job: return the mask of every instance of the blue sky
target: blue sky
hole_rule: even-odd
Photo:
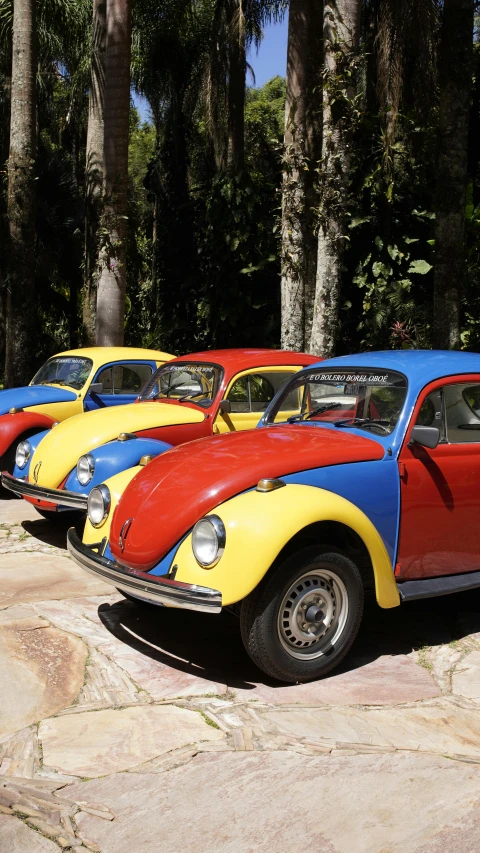
[[[287,37],[288,33],[288,17],[286,14],[282,22],[266,26],[264,30],[264,37],[257,52],[253,46],[247,56],[248,63],[252,66],[255,76],[255,86],[260,87],[273,77],[278,75],[284,77],[286,72]],[[247,75],[248,86],[252,84],[251,78]]]
[[[267,25],[264,30],[264,36],[258,51],[253,47],[248,51],[247,59],[255,75],[255,86],[261,87],[274,76],[285,76],[286,65],[288,20],[287,14],[281,23]],[[141,120],[147,120],[149,116],[149,110],[147,102],[133,93],[134,104],[139,108]],[[249,86],[253,85],[251,75],[247,73],[247,82]]]

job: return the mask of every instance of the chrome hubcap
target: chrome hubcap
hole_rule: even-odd
[[[319,568],[309,570],[288,587],[280,605],[278,616],[278,629],[281,642],[286,651],[293,657],[300,659],[315,658],[330,652],[343,631],[348,614],[348,595],[343,581],[333,572],[328,569]]]

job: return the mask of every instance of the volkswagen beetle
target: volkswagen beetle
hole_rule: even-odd
[[[93,347],[62,352],[48,359],[33,378],[29,386],[15,388],[0,391],[0,456],[1,470],[13,471],[17,445],[36,433],[50,429],[52,425],[85,411],[133,402],[148,379],[156,368],[175,357],[166,353],[143,349],[123,347]],[[26,443],[24,450],[26,457],[29,450]]]
[[[13,476],[3,475],[2,482],[5,487],[31,501],[43,514],[72,509],[86,511],[88,495],[92,488],[115,474],[147,461],[176,445],[206,436],[254,427],[279,388],[301,367],[316,362],[316,357],[285,351],[240,349],[198,353],[177,358],[159,368],[146,385],[136,403],[122,408],[121,412],[105,409],[79,416],[29,438],[27,446],[19,444]]]
[[[73,528],[68,533],[68,549],[77,563],[133,598],[165,606],[215,613],[232,606],[239,614],[243,642],[252,659],[268,675],[289,683],[319,678],[337,666],[353,643],[362,619],[365,592],[373,591],[381,608],[393,608],[404,602],[480,586],[480,554],[478,546],[480,451],[480,355],[456,352],[403,351],[365,354],[332,359],[301,371],[276,395],[256,430],[214,437],[169,451],[118,485],[113,516],[108,510],[106,484],[90,495],[89,515],[97,531],[86,530],[88,543],[80,541]]]

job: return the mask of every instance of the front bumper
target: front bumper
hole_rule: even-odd
[[[41,501],[45,501],[57,505],[77,509],[86,512],[88,496],[60,489],[53,489],[34,484],[14,477],[6,472],[1,474],[1,482],[3,487],[22,497],[32,498]]]
[[[67,548],[74,560],[84,569],[120,590],[150,601],[178,608],[218,614],[222,609],[222,595],[219,591],[206,587],[181,582],[123,566],[98,554],[80,540],[74,528],[69,528],[67,535]]]

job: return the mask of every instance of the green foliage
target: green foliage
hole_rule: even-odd
[[[432,271],[434,234],[433,191],[435,184],[435,161],[431,154],[435,149],[435,133],[433,125],[422,120],[413,107],[409,114],[400,113],[396,120],[396,141],[389,147],[388,162],[385,158],[384,131],[384,116],[374,99],[370,110],[366,108],[369,102],[367,89],[358,88],[350,103],[344,108],[348,117],[348,136],[351,152],[345,240],[346,244],[342,320],[341,351],[384,348],[407,345],[406,341],[394,331],[399,328],[407,332],[408,346],[428,347],[430,343],[430,330],[433,289]],[[368,56],[364,56],[356,69],[367,63]]]

